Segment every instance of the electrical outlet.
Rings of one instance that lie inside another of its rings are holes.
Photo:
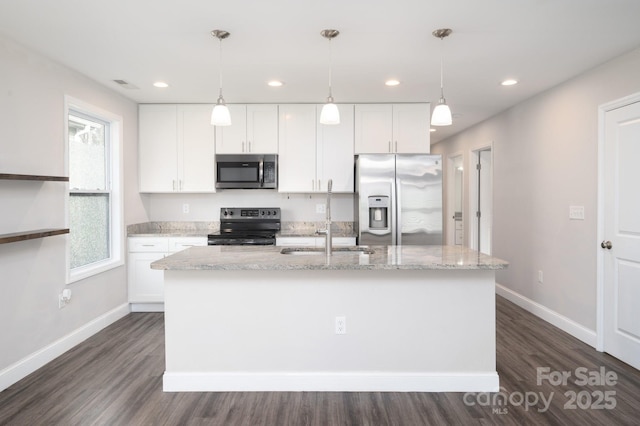
[[[335,319],[335,334],[346,334],[346,317],[344,316],[337,316]]]
[[[72,293],[70,289],[65,289],[59,294],[58,301],[59,309],[61,309],[65,307],[71,301],[71,297]]]
[[[316,204],[316,213],[326,213],[326,205],[324,204]]]
[[[544,271],[540,270],[538,272],[538,281],[539,283],[543,283],[543,272]]]
[[[569,209],[569,219],[574,220],[584,220],[585,218],[585,210],[584,206],[570,206]]]
[[[184,214],[188,214],[190,210],[190,207],[188,203],[184,203],[182,207],[182,210]]]
[[[63,294],[59,294],[58,301],[59,309],[61,309],[65,307],[67,303],[67,302],[64,297]]]

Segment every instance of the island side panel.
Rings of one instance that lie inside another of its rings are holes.
[[[165,304],[166,370],[163,384],[166,391],[317,390],[350,391],[496,391],[498,387],[495,358],[495,279],[493,270],[385,270],[363,271],[335,270],[257,271],[192,270],[188,271],[165,271]],[[335,316],[346,316],[346,334],[335,335]]]

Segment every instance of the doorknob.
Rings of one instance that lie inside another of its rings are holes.
[[[610,250],[612,248],[612,244],[611,241],[603,241],[601,242],[601,246],[604,250],[605,248]]]

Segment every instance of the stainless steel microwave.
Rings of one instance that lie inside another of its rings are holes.
[[[221,155],[216,155],[216,188],[225,189],[277,189],[277,176],[278,172],[277,163],[277,155],[273,154],[223,154]]]

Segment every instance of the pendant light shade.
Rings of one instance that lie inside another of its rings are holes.
[[[328,98],[326,105],[325,103],[321,111],[320,120],[320,124],[331,125],[340,124],[340,120],[339,111],[337,105],[334,103],[332,97]]]
[[[449,107],[446,103],[446,100],[442,97],[441,97],[438,104],[434,109],[432,115],[431,121],[431,125],[436,126],[446,126],[452,124],[452,116],[451,111]]]
[[[438,104],[433,111],[431,121],[431,125],[436,126],[447,126],[452,124],[452,116],[451,111],[445,100],[443,90],[443,65],[442,52],[441,50],[440,73],[440,81],[441,95]],[[433,31],[432,35],[442,40],[446,37],[450,35],[452,31],[451,29],[440,29]]]
[[[217,126],[231,126],[231,120],[229,108],[224,104],[224,100],[220,97],[217,103],[214,107],[212,111],[211,124]]]
[[[327,101],[322,108],[320,118],[320,123],[326,125],[335,125],[340,123],[340,119],[338,107],[334,102],[332,95],[332,79],[331,46],[331,40],[339,35],[339,31],[334,29],[326,29],[321,31],[321,35],[329,40],[329,96],[327,97]]]
[[[222,40],[228,37],[230,33],[223,30],[214,30],[210,33],[219,40],[219,61],[220,65],[219,78],[219,96],[216,104],[213,109],[211,117],[211,124],[217,126],[228,126],[232,125],[229,109],[226,105],[222,93]]]

